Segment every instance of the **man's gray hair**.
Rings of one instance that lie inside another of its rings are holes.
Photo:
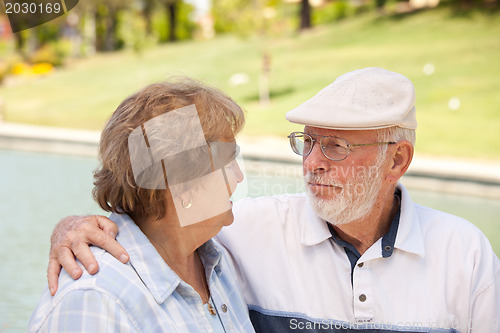
[[[403,128],[396,126],[385,128],[378,130],[378,142],[397,142],[402,140],[406,140],[410,142],[414,147],[416,140],[416,133],[414,129]],[[380,145],[379,156],[379,161],[384,160],[387,152],[388,145]]]
[[[403,140],[407,140],[414,146],[416,141],[416,137],[415,130],[413,129],[404,128],[396,126],[385,128],[378,130],[378,136],[379,142],[390,142],[388,141],[397,142]]]

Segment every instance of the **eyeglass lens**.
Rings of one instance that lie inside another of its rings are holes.
[[[333,160],[342,160],[347,156],[348,152],[348,146],[346,141],[339,138],[326,136],[320,138],[319,142],[322,150],[326,157]],[[304,156],[309,155],[312,150],[314,140],[310,135],[303,133],[296,133],[290,136],[291,141],[291,145],[294,152],[299,155]]]

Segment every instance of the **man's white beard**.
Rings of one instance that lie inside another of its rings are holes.
[[[339,182],[324,175],[315,175],[308,172],[304,178],[306,182],[306,192],[311,203],[313,209],[318,216],[334,225],[342,225],[362,218],[368,215],[371,211],[375,203],[382,184],[382,174],[379,170],[383,161],[378,161],[376,166],[370,168],[370,172],[360,172],[359,177],[352,177],[344,184]],[[329,199],[319,198],[312,193],[307,185],[308,182],[313,183],[332,185],[339,187],[342,192]]]

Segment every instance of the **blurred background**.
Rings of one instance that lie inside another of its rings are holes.
[[[124,98],[147,84],[178,75],[188,75],[224,90],[247,110],[247,124],[240,138],[253,152],[246,161],[249,196],[303,191],[298,161],[285,157],[276,160],[276,156],[293,155],[286,146],[286,135],[302,127],[286,122],[285,113],[314,95],[341,74],[364,67],[376,66],[402,73],[412,80],[416,88],[418,129],[415,164],[421,166],[406,178],[415,201],[467,218],[479,227],[489,238],[496,252],[500,255],[500,196],[496,194],[500,185],[500,2],[496,0],[214,0],[86,0],[64,15],[40,26],[13,34],[4,7],[0,12],[0,217],[0,332],[23,332],[44,287],[50,234],[55,224],[64,216],[74,214],[103,213],[91,199],[92,171],[96,166],[94,134],[101,130],[107,118]],[[66,129],[58,143],[89,135],[94,154],[81,153],[78,149],[61,154],[42,153],[43,149],[26,148],[27,137],[46,145],[39,131],[59,133],[58,128]]]

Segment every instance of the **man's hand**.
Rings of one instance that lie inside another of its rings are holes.
[[[128,262],[129,256],[125,250],[115,239],[118,232],[118,228],[115,223],[103,216],[70,216],[61,220],[55,228],[51,238],[51,245],[47,275],[48,279],[49,289],[52,296],[56,293],[58,285],[58,277],[61,270],[61,265],[70,275],[73,279],[77,279],[82,275],[82,271],[76,262],[75,257],[79,259],[90,274],[95,274],[98,270],[98,264],[89,247],[91,244],[102,248],[124,263]]]

